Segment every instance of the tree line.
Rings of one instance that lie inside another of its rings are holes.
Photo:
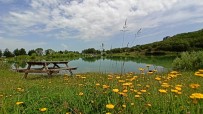
[[[72,53],[79,54],[79,52],[75,51],[66,51],[68,50],[62,51],[54,51],[53,49],[49,49],[45,50],[42,48],[40,48],[32,49],[27,52],[25,52],[27,51],[23,48],[18,49],[18,48],[13,51],[14,52],[10,51],[7,47],[4,51],[0,50],[0,57],[13,57],[22,55],[26,55],[33,56],[31,55],[41,56],[45,55],[60,54],[65,54]]]

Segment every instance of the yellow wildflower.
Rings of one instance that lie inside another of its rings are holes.
[[[122,77],[118,76],[115,78],[119,79]]]
[[[112,114],[109,112],[105,113],[108,114]]]
[[[113,92],[119,92],[119,89],[113,89]]]
[[[163,89],[159,89],[159,92],[162,93],[167,93],[167,90]]]
[[[25,102],[16,102],[16,105],[20,105],[24,103]]]
[[[129,82],[121,84],[124,86],[129,86],[133,84]]]
[[[192,93],[194,94],[190,95],[190,98],[193,99],[203,99],[203,94],[201,93]]]
[[[80,96],[84,95],[84,93],[82,92],[80,92],[79,95]]]
[[[47,111],[47,108],[41,108],[39,109],[42,113],[43,112]]]
[[[195,76],[198,76],[203,77],[203,73],[197,72],[195,72]]]
[[[154,79],[160,81],[162,79],[159,77],[157,77]]]
[[[126,89],[124,89],[123,92],[126,93],[129,91]]]
[[[198,88],[199,87],[201,86],[198,84],[190,84],[189,86],[194,89]]]
[[[124,104],[121,106],[124,108],[126,108],[126,105]]]
[[[135,98],[139,98],[141,96],[139,95],[135,95]]]
[[[115,106],[112,104],[108,104],[107,103],[106,108],[111,109],[113,109]]]
[[[167,83],[163,83],[161,86],[165,88],[167,88],[171,86]]]
[[[118,82],[122,83],[126,81],[124,80],[118,80]]]
[[[100,84],[98,83],[96,83],[96,86],[100,86]]]
[[[145,90],[139,90],[144,93],[147,91]]]
[[[179,91],[183,90],[181,88],[176,86],[175,89]]]
[[[103,85],[103,88],[106,89],[110,87],[111,86],[105,85]]]
[[[178,90],[175,89],[171,89],[171,92],[178,93]]]

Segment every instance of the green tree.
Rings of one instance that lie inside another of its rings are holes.
[[[26,52],[24,48],[21,48],[19,51],[19,55],[26,55]]]
[[[15,55],[11,52],[10,52],[8,48],[6,48],[3,54],[3,56],[8,57],[13,57]]]
[[[43,54],[43,49],[42,48],[39,48],[35,49],[36,53],[38,56],[42,56]]]
[[[47,49],[46,51],[45,49],[45,55],[53,54],[55,51],[51,49]]]
[[[31,55],[36,54],[36,51],[34,50],[29,50],[28,53],[29,56],[33,56]]]
[[[3,53],[2,54],[2,50],[0,50],[0,57],[2,57]]]
[[[13,53],[15,56],[19,56],[20,55],[19,50],[18,48],[14,50]]]

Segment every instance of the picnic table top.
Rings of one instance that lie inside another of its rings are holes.
[[[34,65],[49,64],[51,63],[56,64],[66,64],[70,61],[30,61],[26,63]]]

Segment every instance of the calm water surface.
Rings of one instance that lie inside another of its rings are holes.
[[[155,69],[161,72],[169,70],[171,68],[171,64],[175,57],[146,57],[126,58],[116,57],[118,58],[113,57],[115,58],[81,58],[76,60],[72,60],[69,62],[69,66],[72,67],[78,67],[78,69],[73,71],[75,73],[81,73],[92,72],[111,73],[137,72],[139,72],[138,68],[143,68],[147,69],[146,65],[150,65],[149,70],[153,70]],[[20,65],[21,68],[26,68],[27,66],[25,62],[24,64]],[[69,61],[67,60],[62,60],[65,61]],[[64,73],[63,71],[62,73]]]
[[[103,58],[92,61],[87,61],[80,58],[80,59],[72,61],[69,62],[69,66],[77,66],[78,68],[75,72],[77,73],[92,72],[112,73],[130,72],[139,72],[138,68],[139,70],[140,66],[141,68],[145,68],[147,69],[146,65],[150,65],[149,69],[152,70],[156,69],[161,72],[165,71],[171,68],[171,64],[173,59],[171,58],[166,59],[154,58],[140,59],[135,59],[121,60],[107,59],[103,59]]]

